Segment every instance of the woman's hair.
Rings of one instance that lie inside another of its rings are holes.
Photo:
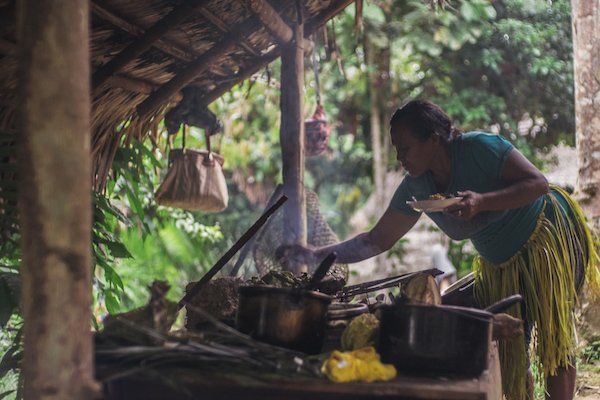
[[[426,100],[413,100],[396,110],[391,119],[390,124],[392,132],[399,127],[407,128],[417,139],[423,142],[434,136],[439,136],[444,142],[448,143],[461,134],[459,130],[454,127],[450,118],[438,105]]]

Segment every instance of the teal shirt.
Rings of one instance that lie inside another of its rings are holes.
[[[455,240],[470,239],[476,249],[483,258],[493,263],[500,263],[506,261],[526,243],[534,230],[544,203],[544,195],[527,205],[519,208],[500,211],[488,211],[477,214],[470,220],[466,221],[442,212],[427,213],[437,226],[451,238]],[[504,162],[514,146],[501,136],[479,132],[468,132],[452,141],[450,146],[451,158],[451,182],[446,192],[452,193],[468,190],[480,193],[496,191],[509,185],[501,179]],[[438,193],[432,175],[429,171],[418,177],[406,176],[396,191],[391,201],[390,207],[408,215],[420,215],[405,203],[414,197],[418,200],[427,199],[431,195]]]

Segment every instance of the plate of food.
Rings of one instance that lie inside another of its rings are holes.
[[[441,212],[446,208],[452,205],[456,204],[462,200],[462,197],[450,195],[438,194],[435,194],[428,197],[430,198],[423,200],[419,200],[407,201],[406,203],[411,206],[415,210],[421,212]]]

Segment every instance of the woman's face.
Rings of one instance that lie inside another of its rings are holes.
[[[436,153],[436,146],[439,141],[438,137],[431,137],[424,142],[422,142],[418,139],[407,129],[403,127],[397,127],[391,130],[391,144],[395,147],[397,154],[397,159],[410,176],[419,176],[429,170],[433,158]]]

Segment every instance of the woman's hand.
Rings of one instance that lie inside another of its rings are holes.
[[[482,195],[478,193],[471,191],[459,191],[457,194],[462,197],[462,200],[458,203],[448,207],[443,211],[453,216],[460,219],[469,220],[474,216],[483,210],[484,199]]]
[[[282,264],[293,267],[300,265],[311,265],[315,264],[316,258],[316,249],[310,247],[297,244],[290,245],[283,245],[277,248],[275,252],[275,256]]]

